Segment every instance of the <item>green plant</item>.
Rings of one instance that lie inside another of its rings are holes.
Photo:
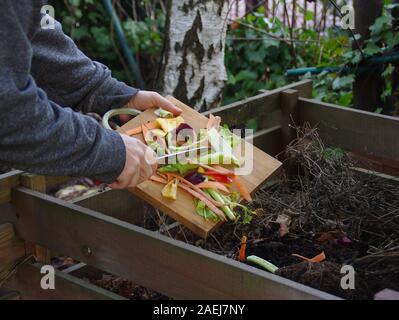
[[[62,23],[64,31],[75,41],[81,50],[90,57],[103,63],[110,67],[115,77],[128,83],[134,84],[130,71],[126,64],[125,59],[117,41],[109,15],[100,1],[88,0],[71,0],[57,1],[53,0],[49,2],[55,7],[56,19]],[[155,1],[143,0],[139,1],[121,0],[113,1],[114,7],[121,21],[127,41],[139,64],[148,87],[152,87],[156,75],[159,58],[161,52],[165,14],[161,1]]]
[[[284,76],[286,69],[304,67],[318,67],[339,66],[339,72],[331,73],[324,72],[314,76],[307,74],[301,78],[313,78],[314,82],[313,96],[319,100],[344,106],[351,106],[353,102],[352,84],[355,80],[355,69],[364,62],[362,55],[359,50],[352,50],[354,39],[345,31],[339,28],[331,28],[323,33],[310,29],[296,28],[292,30],[285,26],[276,17],[272,20],[265,17],[263,6],[255,12],[249,14],[237,22],[229,32],[226,43],[226,65],[228,72],[228,80],[224,93],[224,104],[229,103],[258,93],[259,89],[272,89],[285,84],[291,80]],[[392,9],[398,6],[386,0],[383,15],[377,19],[370,29],[371,33],[362,50],[366,58],[386,55],[394,51],[399,43],[399,36],[398,27],[395,28],[392,13]],[[396,68],[391,64],[381,65],[380,70],[387,84],[381,97],[385,100],[392,95],[391,77]],[[306,12],[305,19],[312,20],[312,13]]]
[[[290,81],[285,75],[287,69],[296,67],[327,66],[333,61],[338,64],[345,63],[344,55],[351,50],[350,41],[347,35],[338,29],[332,29],[323,34],[311,29],[296,28],[291,32],[289,28],[276,18],[272,19],[265,18],[264,8],[260,7],[257,11],[246,16],[238,21],[238,25],[229,32],[226,43],[226,65],[228,72],[228,81],[226,86],[224,104],[257,94],[260,89],[272,89],[284,85]],[[315,94],[319,99],[330,102],[337,102],[348,106],[352,99],[348,89],[348,79],[339,80],[316,77]],[[341,93],[332,94],[328,93],[334,86],[334,90],[345,91],[341,99]],[[312,20],[313,16],[311,12],[307,12],[306,19]],[[239,56],[239,63],[236,62]]]
[[[226,51],[225,62],[228,73],[228,80],[225,89],[225,104],[234,101],[253,95],[257,94],[260,89],[269,89],[286,84],[286,80],[284,76],[285,71],[290,65],[290,48],[287,42],[278,40],[285,34],[283,25],[277,19],[273,25],[264,15],[264,9],[260,8],[254,14],[249,14],[239,21],[238,27],[229,33],[226,42]],[[264,34],[268,32],[271,36]]]
[[[360,67],[361,72],[380,72],[384,78],[386,86],[380,97],[385,104],[389,96],[393,95],[391,77],[396,68],[391,63],[381,64],[370,64],[370,58],[381,57],[389,55],[395,52],[399,43],[399,28],[394,23],[394,18],[392,14],[392,10],[399,6],[398,4],[390,4],[390,1],[385,1],[385,4],[382,16],[378,18],[370,28],[370,38],[365,41],[362,49],[362,53],[358,50],[348,50],[341,52],[342,56],[345,60],[340,59],[334,60],[337,65],[341,65],[342,72],[329,74],[323,73],[317,76],[314,91],[316,98],[322,100],[339,104],[345,106],[350,106],[353,100],[352,85],[355,79],[355,70]],[[375,111],[380,113],[383,109],[383,105]],[[359,35],[355,35],[356,39],[359,39]]]

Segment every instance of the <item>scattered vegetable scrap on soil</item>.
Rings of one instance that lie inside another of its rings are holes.
[[[320,139],[315,128],[297,128],[297,139],[286,148],[286,161],[290,163],[290,171],[282,174],[281,178],[258,191],[248,209],[256,212],[251,221],[236,223],[231,222],[223,225],[206,240],[198,238],[195,234],[180,226],[165,232],[168,236],[241,261],[295,281],[347,299],[370,299],[378,292],[386,288],[399,291],[399,182],[355,170],[356,165],[343,150],[326,147]],[[340,285],[342,276],[341,269],[342,265],[352,265],[356,271],[355,282],[355,290],[343,290]],[[164,222],[154,219],[152,225],[148,219],[145,226],[155,228],[173,221],[167,218]]]

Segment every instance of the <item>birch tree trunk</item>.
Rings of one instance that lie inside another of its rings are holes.
[[[225,39],[227,22],[228,0],[205,0],[201,1],[189,0],[169,0],[168,7],[168,16],[166,25],[164,51],[159,78],[160,91],[164,94],[170,94],[199,111],[207,110],[218,105],[222,97],[222,92],[227,76],[224,61]]]

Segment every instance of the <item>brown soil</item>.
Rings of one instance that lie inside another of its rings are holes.
[[[249,225],[226,223],[205,241],[184,228],[178,227],[163,233],[173,238],[190,243],[219,254],[236,259],[242,235],[247,235],[247,255],[256,255],[271,262],[280,268],[279,275],[347,299],[372,299],[375,294],[384,288],[388,288],[399,291],[399,182],[352,170],[355,163],[340,149],[326,148],[320,140],[315,129],[303,128],[298,131],[298,139],[287,148],[287,161],[290,165],[290,175],[284,174],[278,182],[263,188],[257,193],[252,206],[258,212]],[[341,266],[347,264],[352,265],[356,272],[356,290],[342,290],[340,286],[341,274]],[[306,263],[291,254],[299,254],[310,259],[323,251],[327,259],[322,263]],[[289,225],[282,225],[275,220],[282,216],[289,220]]]

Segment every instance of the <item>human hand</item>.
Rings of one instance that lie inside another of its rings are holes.
[[[127,105],[128,107],[143,111],[149,108],[158,107],[170,112],[177,116],[181,114],[182,110],[169,101],[165,98],[156,92],[150,91],[139,91],[136,95],[132,97],[132,98]]]
[[[156,155],[154,151],[139,140],[125,135],[121,134],[126,150],[126,159],[124,168],[116,181],[109,186],[114,189],[122,189],[134,187],[146,180],[154,174],[155,174],[157,167]]]
[[[165,98],[156,92],[150,91],[140,91],[135,95],[134,95],[128,103],[126,107],[143,111],[149,108],[159,107],[163,109],[171,112],[177,116],[181,114],[182,110],[169,101]],[[128,115],[119,116],[121,122],[124,123],[128,122],[132,117]]]

